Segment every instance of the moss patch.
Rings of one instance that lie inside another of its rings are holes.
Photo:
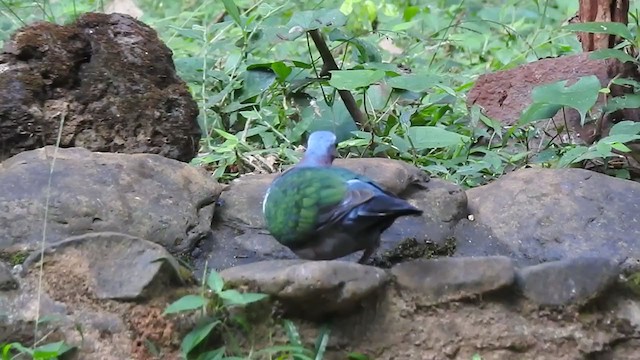
[[[29,251],[21,250],[20,251],[10,252],[4,251],[0,251],[0,260],[1,260],[7,263],[11,266],[13,266],[18,265],[23,263],[29,254]]]
[[[446,240],[444,244],[437,244],[428,241],[420,242],[413,238],[408,238],[399,243],[395,248],[385,252],[381,255],[376,257],[371,261],[371,265],[383,268],[389,268],[396,264],[410,259],[433,258],[447,256],[452,256],[456,249],[456,239],[451,237]]]

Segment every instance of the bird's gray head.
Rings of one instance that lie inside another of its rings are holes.
[[[335,158],[336,156],[336,146],[337,140],[335,134],[330,131],[316,131],[310,134],[307,144],[307,148],[303,158],[298,165],[309,166],[330,166]]]

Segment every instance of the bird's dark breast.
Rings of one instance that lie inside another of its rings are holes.
[[[354,236],[344,232],[326,232],[314,235],[303,242],[299,242],[294,245],[288,246],[298,257],[310,260],[332,260],[346,256],[358,251],[366,249],[376,243],[379,238],[379,234],[365,233]]]

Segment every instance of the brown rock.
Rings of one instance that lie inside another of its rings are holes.
[[[432,304],[454,300],[477,295],[511,285],[515,277],[515,268],[510,258],[501,256],[494,256],[490,257],[470,257],[427,259],[416,260],[399,264],[393,267],[391,271],[401,291],[409,291],[418,294],[415,302],[425,304]]]
[[[220,274],[228,285],[234,286],[247,286],[256,291],[268,294],[283,302],[289,312],[309,318],[313,318],[336,312],[350,311],[362,301],[372,296],[389,280],[389,276],[384,270],[351,262],[337,261],[273,260],[238,266],[223,270]]]
[[[189,161],[196,155],[201,134],[197,121],[198,109],[185,84],[176,74],[171,51],[161,42],[153,29],[127,15],[86,13],[74,23],[63,26],[42,22],[22,28],[6,43],[0,59],[3,69],[0,74],[0,161],[24,151],[56,143],[59,126],[63,122],[61,147],[84,147],[93,151],[135,153],[152,153],[183,161]]]
[[[511,69],[483,75],[479,77],[474,87],[469,93],[467,102],[469,106],[475,104],[480,105],[488,116],[500,121],[506,125],[512,125],[517,122],[521,114],[531,103],[531,92],[534,87],[564,80],[569,80],[568,85],[572,84],[581,76],[596,75],[604,88],[617,75],[627,76],[635,73],[629,64],[624,65],[616,60],[595,60],[589,59],[589,52],[575,55],[553,58],[543,59]],[[590,144],[601,135],[605,135],[612,124],[611,121],[623,118],[629,120],[640,121],[640,113],[632,110],[626,110],[617,114],[606,120],[599,130],[593,122],[581,127],[579,113],[573,109],[566,109],[554,117],[558,126],[564,125],[565,118],[572,132],[584,142]],[[612,95],[622,95],[622,88],[613,86]],[[549,126],[547,130],[551,136],[555,135],[553,126]],[[601,95],[599,103],[604,99]]]

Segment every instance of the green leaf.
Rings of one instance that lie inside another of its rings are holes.
[[[576,32],[603,33],[619,36],[633,43],[633,36],[626,24],[621,23],[617,22],[588,22],[586,23],[577,23],[571,24],[564,26],[564,30],[565,29]]]
[[[410,138],[413,145],[417,150],[455,146],[470,141],[469,137],[445,130],[441,128],[433,126],[413,126],[408,129],[407,133],[407,137]]]
[[[604,143],[608,144],[617,143],[626,143],[632,141],[634,141],[640,139],[640,135],[634,134],[630,134],[626,133],[628,134],[620,134],[610,135],[606,137],[599,140],[598,143]]]
[[[227,305],[245,305],[262,300],[268,296],[267,294],[251,293],[241,293],[234,289],[228,289],[230,290],[225,290],[219,293],[220,298],[224,300]]]
[[[72,349],[72,348],[63,341],[46,344],[38,347],[34,349],[33,354],[34,359],[48,359],[59,356],[67,352]]]
[[[415,16],[420,12],[421,8],[417,6],[408,6],[404,8],[403,16],[403,20],[408,22],[412,20],[414,16]]]
[[[626,134],[636,134],[640,133],[640,123],[632,121],[627,120],[616,123],[609,131],[609,135]]]
[[[441,76],[430,74],[409,74],[393,77],[386,82],[391,86],[395,88],[407,90],[417,92],[423,92],[437,84],[441,81]]]
[[[288,320],[284,320],[284,325],[287,335],[289,342],[295,346],[302,346],[301,338],[296,326],[295,325],[292,321]]]
[[[276,73],[277,77],[280,82],[284,82],[291,73],[292,72],[292,68],[288,66],[283,62],[282,61],[278,61],[271,64],[271,69]]]
[[[605,108],[606,113],[608,114],[618,110],[625,109],[631,109],[640,108],[640,94],[628,94],[622,96],[614,97],[610,99]]]
[[[2,359],[5,360],[9,360],[10,358],[9,354],[13,346],[13,344],[9,343],[8,344],[4,344],[2,350]]]
[[[623,51],[618,49],[600,49],[602,50],[597,50],[590,53],[589,58],[597,60],[613,58],[618,60],[622,62],[637,62],[636,59]]]
[[[313,357],[313,352],[310,350],[305,348],[301,345],[277,345],[275,346],[271,346],[267,348],[257,351],[255,355],[268,354],[272,354],[270,355],[281,353],[288,353],[295,354],[295,359],[304,359],[313,360],[312,355]]]
[[[214,129],[218,134],[227,140],[234,143],[240,142],[236,136],[225,131],[220,129]]]
[[[589,148],[585,146],[577,146],[574,148],[569,150],[563,154],[559,161],[557,166],[560,168],[564,168],[575,162],[580,157],[587,152]]]
[[[208,299],[200,295],[187,295],[172,303],[165,309],[164,314],[169,314],[199,309],[203,307],[208,303]]]
[[[348,90],[353,91],[360,88],[368,86],[379,81],[384,78],[385,72],[381,70],[335,70],[331,72],[331,79],[329,80],[329,84],[340,90]]]
[[[382,59],[379,49],[376,45],[365,39],[358,38],[351,35],[348,35],[340,29],[336,28],[331,31],[328,35],[329,41],[342,41],[353,45],[358,51],[358,59],[360,63],[380,63]]]
[[[628,147],[625,145],[621,143],[619,143],[615,142],[617,143],[612,143],[610,144],[612,148],[622,152],[631,152],[632,150]]]
[[[226,348],[224,346],[215,350],[209,351],[203,353],[198,356],[197,360],[218,360],[229,359],[224,357]]]
[[[224,281],[220,274],[217,272],[213,270],[211,270],[209,275],[207,279],[207,284],[210,289],[217,294],[221,292],[224,286]]]
[[[351,132],[357,130],[356,124],[348,111],[341,98],[337,98],[331,105],[324,101],[317,102],[316,104],[304,107],[301,113],[302,120],[294,127],[291,134],[287,134],[287,138],[293,141],[300,138],[305,131],[308,133],[320,130],[330,130],[334,132],[339,143],[340,142],[351,138]],[[293,135],[293,140],[289,135]]]
[[[524,110],[518,121],[517,125],[522,126],[539,120],[553,118],[562,107],[563,106],[555,104],[537,103],[533,103]]]
[[[236,24],[242,28],[244,28],[244,24],[240,16],[240,12],[237,6],[233,0],[222,0],[223,3],[226,11],[236,23]]]
[[[369,360],[369,357],[366,355],[361,353],[355,352],[350,352],[352,353],[348,353],[347,356],[348,360]]]
[[[181,345],[181,350],[185,357],[201,342],[202,342],[221,321],[217,320],[210,323],[205,324],[198,327],[187,334],[184,338]]]
[[[610,82],[613,84],[632,87],[637,91],[640,90],[640,82],[637,81],[632,79],[626,78],[615,78]]]
[[[11,345],[21,353],[24,354],[28,354],[33,356],[34,352],[32,349],[24,347],[22,344],[15,342],[11,344]]]
[[[321,360],[325,357],[324,356],[329,339],[330,334],[330,330],[327,326],[323,326],[317,339],[316,338],[315,349],[315,354],[316,352],[315,360]]]
[[[253,70],[248,70],[242,74],[243,82],[242,92],[238,99],[239,103],[256,96],[263,94],[276,80],[276,75],[272,69],[255,69]]]
[[[277,39],[293,41],[308,31],[324,28],[343,27],[347,20],[346,16],[338,9],[323,9],[321,10],[299,11],[294,14],[286,25],[280,29],[274,29],[269,31],[275,31]]]
[[[598,97],[599,92],[602,87],[598,78],[594,75],[580,77],[572,86],[566,86],[568,80],[559,81],[554,83],[537,86],[532,91],[532,95],[533,103],[551,104],[556,105],[568,106],[577,110],[581,116],[581,125],[584,125],[586,114],[596,102]]]

